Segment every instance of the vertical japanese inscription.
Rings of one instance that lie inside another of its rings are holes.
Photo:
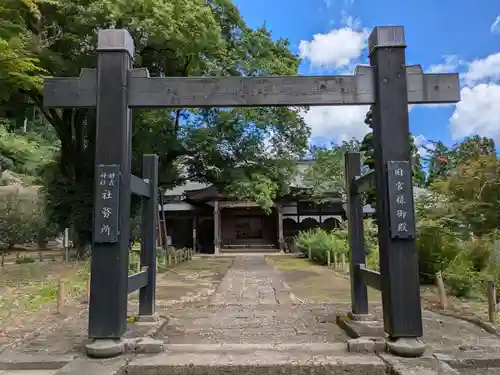
[[[387,167],[388,177],[390,224],[391,238],[413,238],[415,234],[415,228],[413,207],[412,184],[412,174],[409,161],[389,161]]]
[[[97,165],[96,174],[97,181],[95,193],[94,232],[94,242],[99,243],[114,243],[118,242],[119,230],[119,197],[120,165]]]

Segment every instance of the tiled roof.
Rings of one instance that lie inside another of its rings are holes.
[[[188,181],[182,185],[177,186],[172,189],[166,191],[164,196],[178,196],[183,195],[185,191],[200,190],[208,188],[210,184],[203,183],[192,181]],[[304,187],[303,177],[303,173],[313,164],[313,160],[302,160],[297,163],[297,172],[295,176],[290,185],[291,187],[298,188]],[[415,197],[419,196],[426,193],[428,191],[426,189],[418,187],[414,187],[414,193]],[[367,206],[364,209],[365,212],[370,212],[370,210],[374,210],[371,207]]]
[[[185,191],[193,190],[197,190],[204,189],[212,185],[193,181],[187,181],[187,182],[181,185],[177,186],[172,189],[168,190],[165,192],[165,196],[176,196],[183,195]]]

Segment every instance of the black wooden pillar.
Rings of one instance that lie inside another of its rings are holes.
[[[141,267],[148,267],[148,276],[147,285],[139,290],[139,316],[152,316],[155,312],[156,265],[156,247],[157,229],[158,207],[158,157],[155,155],[143,155],[142,177],[148,181],[150,189],[150,198],[142,198],[142,218],[141,251],[140,255]]]
[[[423,333],[419,284],[418,256],[415,243],[413,190],[410,177],[405,188],[407,194],[397,199],[389,199],[389,192],[392,186],[389,182],[388,168],[396,162],[410,163],[408,104],[404,33],[402,27],[376,27],[370,36],[369,41],[370,62],[375,74],[374,78],[376,103],[373,108],[373,139],[375,154],[376,186],[376,206],[378,225],[378,234],[380,254],[380,267],[383,302],[384,329],[394,339],[405,337],[421,337]],[[402,235],[397,237],[394,233],[396,222],[394,213],[395,203],[404,203],[404,210],[397,211],[405,215],[405,222],[401,223]],[[411,174],[411,162],[404,172]]]
[[[352,313],[356,315],[366,315],[369,313],[368,308],[368,303],[367,288],[359,271],[358,265],[365,264],[366,258],[364,242],[364,227],[363,212],[362,195],[352,189],[354,177],[361,175],[361,162],[359,153],[345,153],[345,171],[347,195],[348,236],[350,252],[350,272]]]
[[[126,30],[101,30],[98,39],[97,100],[96,151],[95,156],[96,171],[95,180],[94,227],[91,270],[91,284],[88,333],[90,338],[100,338],[119,339],[126,330],[127,314],[128,254],[130,227],[131,165],[131,133],[130,112],[127,102],[128,71],[131,67],[134,50],[133,41]],[[107,192],[101,190],[102,182],[111,184],[111,180],[101,179],[110,175],[114,176],[112,192],[116,192],[117,196],[113,206],[105,205],[104,196]]]

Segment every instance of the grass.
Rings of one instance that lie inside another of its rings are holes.
[[[350,285],[349,280],[336,273],[324,266],[319,265],[303,258],[282,256],[278,257],[268,257],[268,262],[281,271],[285,280],[295,295],[306,303],[319,303],[346,304],[350,302]],[[377,293],[379,299],[380,293],[377,292],[370,295],[369,300],[373,302],[377,301]]]
[[[89,268],[87,263],[83,262],[77,262],[66,265],[59,263],[31,263],[5,266],[0,273],[0,323],[4,323],[10,317],[25,313],[32,313],[40,311],[49,304],[54,303],[57,299],[59,278],[63,279],[66,294],[66,298],[73,298],[83,294],[86,290]]]
[[[174,268],[175,272],[182,274],[190,274],[199,277],[203,275],[212,275],[216,276],[225,275],[227,271],[232,263],[232,259],[219,258],[221,259],[195,259],[181,263]]]
[[[310,262],[303,258],[283,256],[269,256],[268,259],[274,266],[281,270],[310,270],[314,264]]]

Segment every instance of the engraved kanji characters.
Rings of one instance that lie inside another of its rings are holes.
[[[97,214],[100,217],[96,229],[103,236],[108,237],[112,237],[115,231],[114,216],[118,213],[116,205],[118,182],[119,184],[119,173],[109,167],[116,167],[114,166],[98,166],[102,168],[98,173],[99,179],[98,191],[96,193],[97,197],[102,203],[98,209]]]
[[[104,190],[101,194],[101,199],[106,200],[111,199],[113,196],[111,190]]]
[[[117,174],[113,172],[108,172],[110,173],[105,172],[101,172],[100,175],[100,186],[108,186],[112,187],[116,186],[115,181]]]
[[[105,234],[109,236],[111,233],[111,226],[106,224],[102,224],[104,225],[101,225],[101,229],[100,232],[101,234]]]
[[[411,202],[408,196],[409,192],[408,189],[411,189],[411,185],[407,179],[411,178],[411,174],[406,167],[408,165],[402,164],[395,165],[391,172],[392,176],[389,180],[393,190],[392,200],[391,204],[395,205],[393,212],[395,222],[393,228],[398,236],[405,236],[412,231],[411,223],[412,221],[412,213],[408,211],[411,208],[407,205]]]
[[[101,215],[106,219],[107,219],[111,216],[112,212],[112,209],[109,207],[103,207],[101,211]]]

